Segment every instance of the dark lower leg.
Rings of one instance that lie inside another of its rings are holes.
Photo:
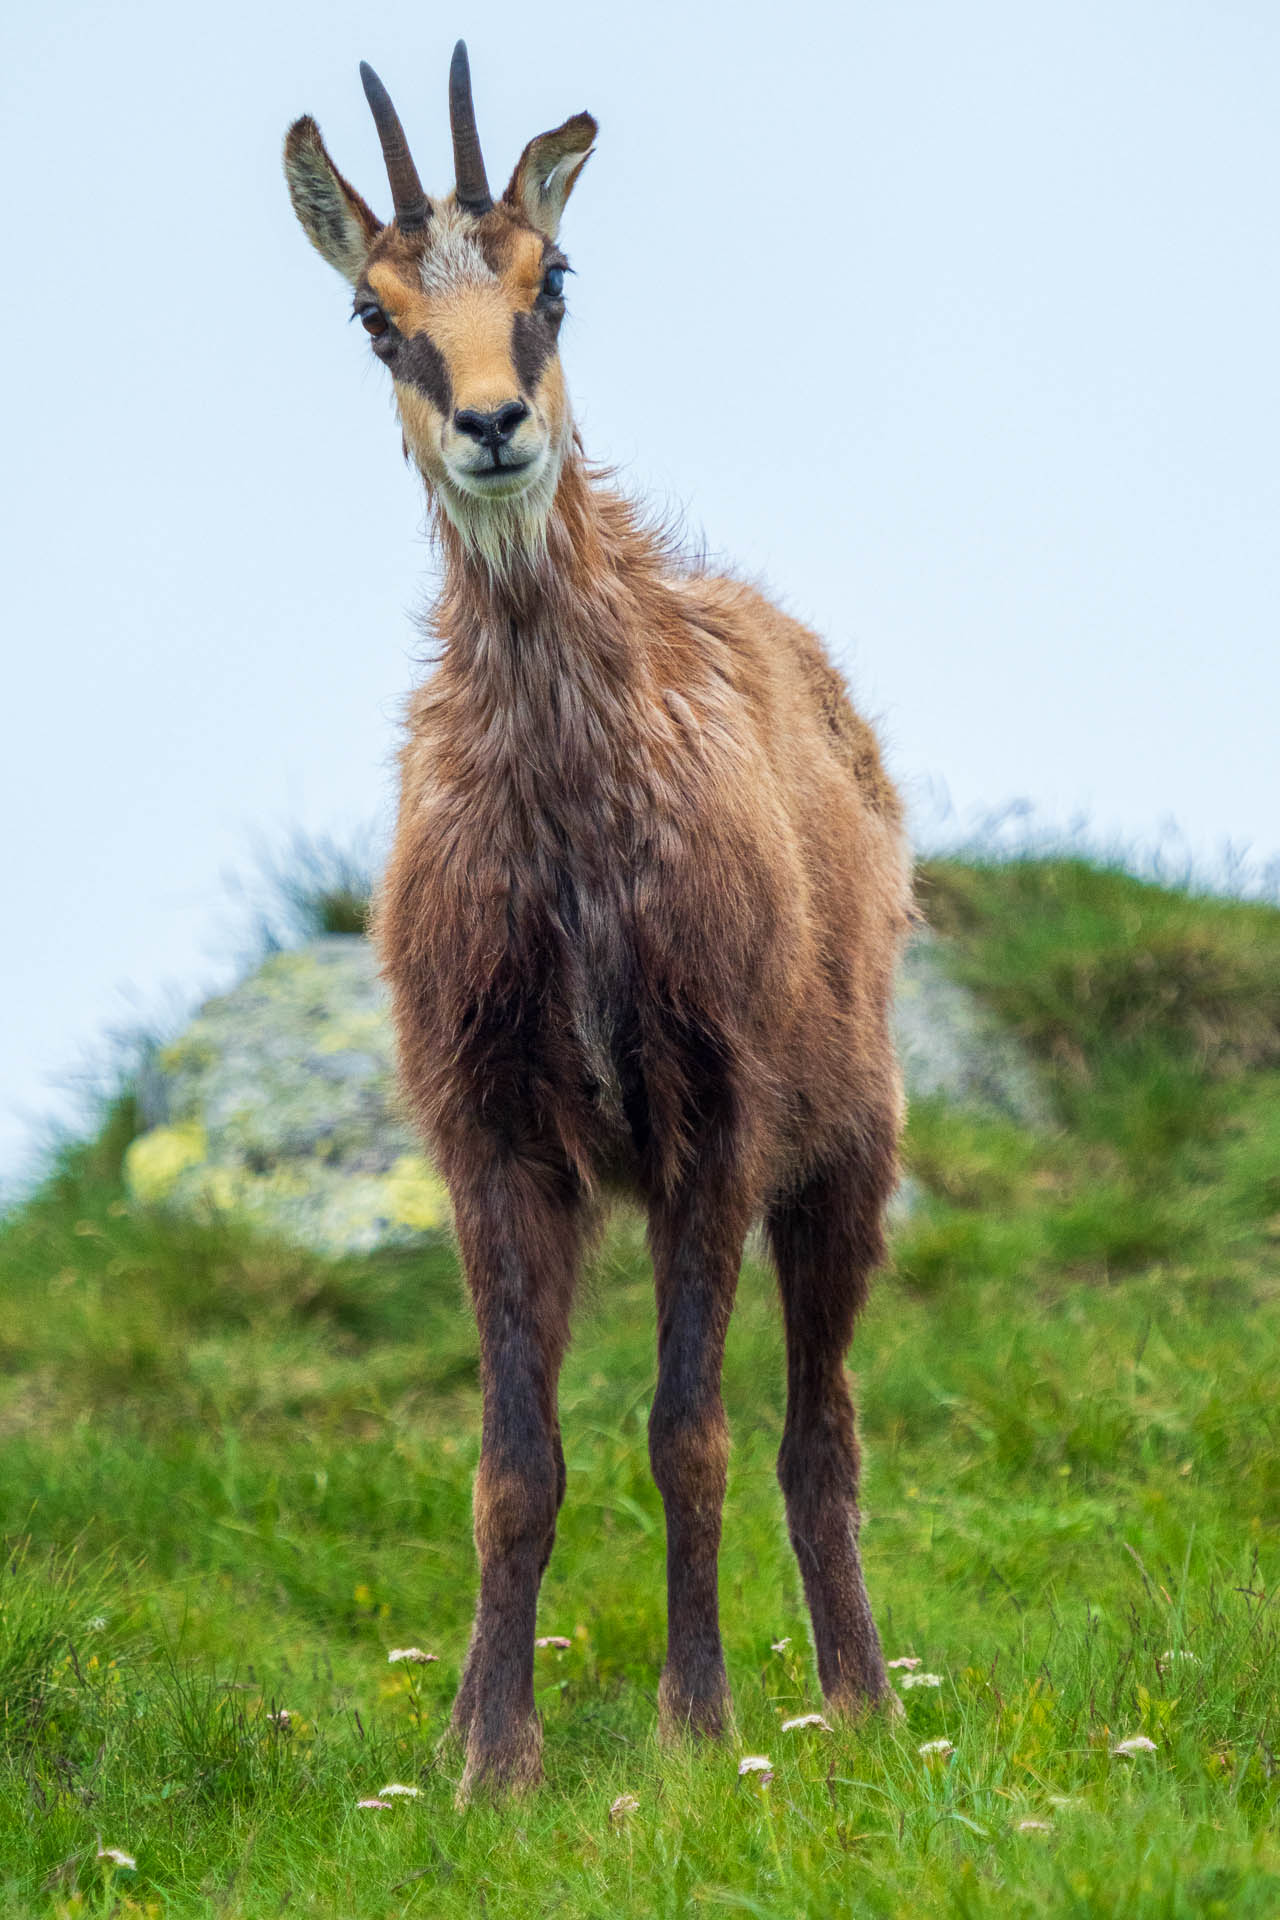
[[[838,1711],[854,1710],[887,1694],[888,1684],[880,1643],[865,1586],[859,1552],[859,1460],[852,1404],[839,1361],[828,1375],[792,1375],[788,1416],[777,1468],[787,1508],[788,1529],[802,1575],[813,1626],[819,1676],[825,1698]],[[799,1396],[804,1411],[790,1412]]]
[[[452,1708],[450,1731],[466,1743],[475,1713],[479,1659],[485,1640],[480,1633],[480,1615],[478,1611],[474,1625],[461,1680]],[[553,1433],[553,1446],[556,1468],[556,1486],[555,1509],[557,1514],[563,1502],[566,1478],[560,1427],[557,1419]],[[535,1582],[539,1588],[554,1545],[555,1525],[554,1518],[547,1534]]]
[[[871,1270],[881,1256],[880,1208],[891,1177],[891,1160],[878,1179],[858,1157],[845,1168],[812,1183],[786,1206],[775,1209],[768,1224],[778,1269],[786,1332],[788,1375],[787,1415],[777,1469],[786,1504],[789,1532],[802,1575],[812,1619],[820,1680],[827,1700],[834,1709],[848,1712],[890,1695],[881,1648],[865,1586],[859,1552],[859,1452],[844,1359]]]
[[[533,1701],[534,1632],[538,1588],[552,1549],[556,1518],[564,1488],[564,1466],[556,1410],[556,1381],[566,1341],[568,1309],[581,1235],[576,1197],[564,1182],[549,1182],[545,1171],[508,1162],[487,1168],[485,1179],[461,1195],[453,1183],[457,1226],[480,1332],[483,1409],[482,1450],[474,1491],[475,1535],[481,1570],[479,1602],[452,1723],[468,1744],[463,1796],[482,1785],[528,1786],[540,1777],[541,1731]]]
[[[724,1342],[736,1286],[746,1222],[735,1205],[710,1206],[701,1198],[655,1217],[651,1229],[657,1283],[659,1372],[649,1427],[651,1462],[666,1514],[668,1615],[667,1654],[659,1689],[660,1728],[667,1736],[686,1728],[718,1734],[731,1707],[719,1631],[718,1559],[729,1440],[720,1391]]]
[[[667,1654],[659,1685],[659,1717],[664,1735],[689,1727],[698,1732],[719,1733],[731,1704],[720,1638],[718,1603],[718,1557],[728,1449],[727,1431],[718,1389],[679,1409],[658,1390],[650,1423],[650,1449],[655,1478],[665,1503],[667,1543]]]

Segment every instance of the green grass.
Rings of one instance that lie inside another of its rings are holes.
[[[363,934],[368,930],[378,860],[376,831],[369,826],[344,838],[295,831],[277,851],[264,844],[258,847],[253,871],[230,882],[250,931],[248,952],[251,957],[332,934]]]
[[[781,1733],[781,1720],[820,1706],[773,1470],[783,1413],[778,1328],[768,1275],[749,1261],[728,1351],[725,1393],[735,1434],[720,1587],[738,1724],[723,1746],[658,1748],[653,1700],[664,1635],[662,1511],[648,1474],[644,1427],[653,1379],[651,1290],[637,1225],[620,1218],[584,1294],[561,1394],[570,1484],[539,1627],[572,1643],[537,1655],[548,1784],[528,1801],[455,1811],[459,1758],[441,1743],[473,1600],[468,1491],[478,1443],[474,1338],[451,1254],[338,1264],[135,1211],[118,1172],[134,1119],[127,1098],[0,1229],[0,1716],[0,1909],[4,1914],[682,1916],[1273,1915],[1279,1908],[1280,1564],[1280,913],[1164,891],[1078,862],[929,865],[921,894],[955,961],[1040,1057],[1062,1124],[1043,1138],[924,1105],[911,1116],[910,1158],[930,1197],[901,1236],[854,1347],[864,1438],[867,1572],[889,1655],[917,1654],[943,1684],[907,1692],[901,1723]],[[354,1804],[392,1779],[422,1790],[381,1813]],[[387,1649],[414,1643],[440,1656],[426,1667],[388,1666]],[[736,1777],[742,1753],[771,1756],[771,1784]],[[136,1872],[97,1859],[98,1843],[136,1856]],[[1138,1733],[1156,1748],[1125,1758],[1111,1748]],[[640,1806],[615,1823],[608,1808],[624,1793]],[[946,1738],[951,1758],[920,1756],[922,1743]]]

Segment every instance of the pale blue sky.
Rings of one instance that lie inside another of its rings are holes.
[[[1277,851],[1280,572],[1280,12],[1271,1],[839,5],[467,6],[283,4],[73,6],[54,2],[9,23],[0,79],[12,273],[4,307],[2,525],[8,637],[1,769],[6,835],[0,1166],[13,1168],[57,1077],[105,1030],[217,978],[227,869],[245,867],[253,837],[345,828],[387,810],[395,713],[412,676],[412,610],[430,586],[418,494],[401,464],[384,375],[346,319],[347,294],[295,228],[279,173],[278,144],[296,112],[316,113],[338,161],[380,210],[388,197],[356,64],[370,58],[397,98],[427,185],[448,184],[445,79],[453,38],[468,36],[489,173],[504,177],[525,138],[586,105],[603,127],[562,236],[577,269],[563,351],[586,443],[638,489],[682,506],[716,552],[756,572],[827,635],[914,796],[941,782],[962,815],[1024,795],[1050,818],[1087,810],[1099,833],[1149,840],[1172,817],[1207,856],[1226,838]]]

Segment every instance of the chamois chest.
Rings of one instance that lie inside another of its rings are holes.
[[[553,1117],[557,1133],[574,1136],[598,1171],[623,1171],[643,1144],[647,1127],[641,1058],[649,986],[644,959],[660,938],[657,846],[671,850],[677,827],[663,816],[663,788],[636,744],[598,741],[595,754],[568,745],[553,726],[526,735],[493,721],[460,755],[458,731],[423,730],[406,765],[406,805],[389,882],[385,931],[392,931],[396,883],[416,900],[413,916],[425,935],[411,959],[397,960],[394,939],[382,941],[393,988],[399,968],[410,976],[417,1034],[428,1024],[445,1102],[482,1110],[501,1123]]]

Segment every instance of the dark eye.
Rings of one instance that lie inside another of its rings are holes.
[[[563,266],[556,265],[548,268],[545,273],[542,290],[545,296],[559,300],[563,295],[565,270]]]
[[[375,337],[384,335],[388,329],[388,322],[382,310],[375,304],[369,304],[358,308],[358,317],[368,333]]]

